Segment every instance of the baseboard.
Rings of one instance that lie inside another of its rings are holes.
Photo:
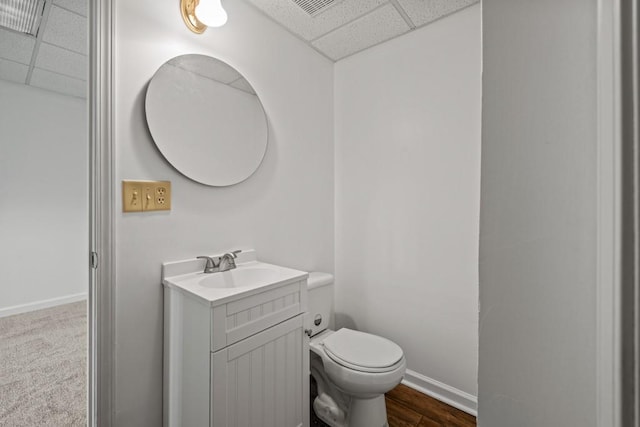
[[[0,318],[42,309],[79,301],[86,300],[87,298],[87,293],[81,293],[45,300],[37,301],[30,303],[3,308],[0,308]]]
[[[465,392],[411,370],[407,369],[402,383],[407,386],[415,390],[432,397],[454,407],[472,415],[477,417],[477,397]]]

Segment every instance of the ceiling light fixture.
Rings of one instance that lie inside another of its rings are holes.
[[[220,0],[180,0],[181,13],[186,26],[195,33],[200,34],[204,32],[207,27],[219,27],[225,24],[227,20],[227,14],[223,7]]]

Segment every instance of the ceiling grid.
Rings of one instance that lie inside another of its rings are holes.
[[[87,42],[87,0],[46,0],[40,27],[35,37],[31,35],[17,32],[4,28],[0,28],[0,79],[21,83],[75,97],[86,98],[87,75],[88,71]]]
[[[272,19],[321,54],[334,62],[411,31],[478,2],[480,0],[244,0]],[[26,84],[76,97],[86,98],[86,84],[88,69],[87,44],[87,14],[88,0],[46,0],[44,14],[36,37],[0,27],[0,79]]]
[[[245,0],[249,3],[332,61],[337,61],[423,26],[478,2],[480,0],[348,0],[336,1],[311,15],[298,5],[298,0]]]
[[[39,49],[42,42],[42,34],[44,33],[43,29],[47,27],[46,26],[51,7],[51,2],[45,2],[39,29],[35,37],[35,42],[32,53],[30,62],[29,67],[25,81],[25,85],[30,85],[32,75]]]
[[[412,30],[416,28],[416,26],[413,22],[409,16],[400,5],[398,1],[399,0],[390,0],[390,3],[395,7],[396,11],[400,14],[407,24]]]

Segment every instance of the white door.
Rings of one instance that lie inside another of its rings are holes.
[[[309,425],[309,366],[308,337],[304,334],[303,315],[299,315],[217,352],[211,354],[211,411],[210,418],[212,427],[296,427]]]

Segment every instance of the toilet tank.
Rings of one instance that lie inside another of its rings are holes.
[[[308,278],[308,296],[307,329],[311,329],[311,336],[318,334],[328,328],[334,328],[334,278],[330,273],[311,272]]]

